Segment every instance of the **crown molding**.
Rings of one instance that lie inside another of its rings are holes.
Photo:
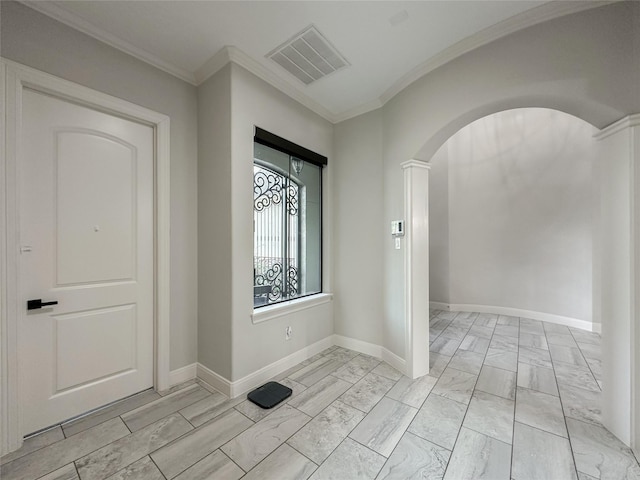
[[[92,23],[52,2],[25,0],[18,0],[23,4],[28,7],[52,18],[72,28],[88,35],[115,48],[193,85],[196,85],[196,79],[195,75],[187,70],[166,61],[151,53],[113,35],[101,29]]]
[[[202,66],[197,72],[196,77],[198,81],[198,85],[205,81],[228,63],[231,62],[244,68],[264,81],[299,103],[333,124],[337,123],[335,114],[293,86],[287,81],[282,78],[241,50],[233,46],[226,46],[217,53]]]
[[[304,106],[334,124],[359,116],[382,107],[396,95],[421,77],[460,56],[486,44],[527,27],[563,16],[614,3],[620,0],[569,1],[552,1],[509,18],[464,39],[424,62],[399,79],[378,98],[366,103],[342,112],[334,113],[307,95],[294,85],[234,46],[226,46],[210,58],[194,73],[166,61],[111,34],[63,8],[56,3],[30,0],[18,0],[23,4],[94,38],[193,85],[198,86],[231,62],[241,66]]]
[[[233,47],[226,46],[222,48],[201,66],[195,73],[195,77],[196,85],[200,85],[223,68],[228,63],[231,61],[229,50]]]
[[[379,97],[382,106],[411,84],[426,74],[464,54],[498,39],[515,32],[540,23],[567,15],[614,3],[619,0],[611,1],[582,1],[558,2],[552,1],[513,16],[472,35],[449,47],[412,70],[398,80]]]
[[[599,131],[593,137],[597,140],[601,140],[629,128],[640,126],[640,113],[638,114],[634,114],[624,117]]]
[[[369,112],[374,111],[380,108],[385,104],[379,99],[374,100],[334,115],[334,123],[339,123],[343,121],[351,119]]]

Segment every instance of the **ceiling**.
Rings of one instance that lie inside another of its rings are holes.
[[[484,1],[197,1],[181,0],[165,1],[24,1],[27,5],[137,57],[195,85],[199,84],[231,60],[242,65],[332,122],[336,122],[379,107],[419,76],[476,47],[517,30],[545,20],[595,6],[603,2]],[[307,86],[265,55],[310,25],[314,25],[351,65]]]

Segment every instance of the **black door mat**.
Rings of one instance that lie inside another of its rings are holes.
[[[291,396],[292,392],[292,389],[276,382],[271,381],[265,384],[248,393],[247,399],[264,409],[268,409],[272,408],[287,398]]]

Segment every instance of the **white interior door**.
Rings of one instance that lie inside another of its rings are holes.
[[[19,350],[23,432],[29,433],[153,386],[154,304],[154,206],[153,177],[154,133],[152,128],[60,99],[25,89],[23,96],[21,152],[19,156],[20,194],[20,290],[24,310],[19,329]],[[27,311],[27,300],[58,301],[58,304]]]

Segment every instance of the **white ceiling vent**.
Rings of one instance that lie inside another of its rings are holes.
[[[268,53],[266,57],[272,59],[290,73],[307,85],[349,65],[344,58],[313,25],[311,25],[280,46]]]

